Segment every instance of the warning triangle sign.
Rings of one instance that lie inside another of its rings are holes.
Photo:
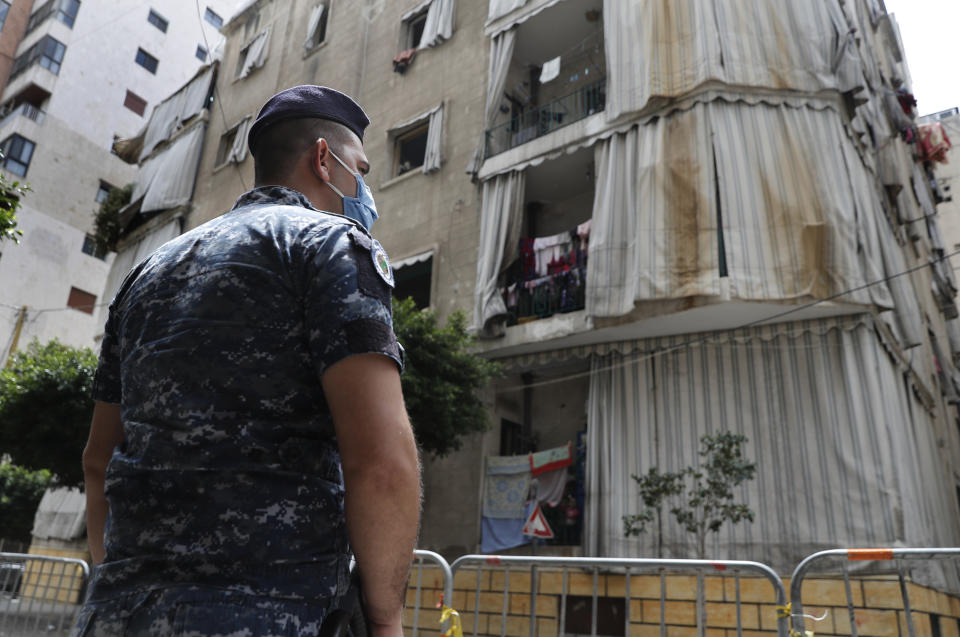
[[[554,538],[554,534],[546,520],[538,503],[525,523],[522,531],[523,535],[536,537],[546,539]]]

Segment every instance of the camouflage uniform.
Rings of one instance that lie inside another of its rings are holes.
[[[188,635],[313,635],[333,601],[346,591],[349,553],[343,509],[343,482],[332,419],[318,378],[332,365],[351,354],[377,352],[393,358],[402,370],[403,355],[392,328],[391,301],[392,272],[383,249],[356,223],[342,216],[316,211],[302,194],[274,185],[245,193],[231,211],[165,244],[129,273],[111,305],[93,392],[97,400],[121,404],[125,440],[112,455],[104,487],[110,509],[105,534],[106,560],[97,571],[75,631],[76,636],[126,634]]]

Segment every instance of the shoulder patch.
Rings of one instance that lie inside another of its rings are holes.
[[[371,251],[373,250],[373,244],[376,243],[370,236],[356,227],[351,227],[348,232],[351,239],[358,247]]]
[[[386,251],[383,248],[376,240],[372,240],[373,246],[371,253],[375,269],[380,276],[391,288],[395,285],[393,273]]]

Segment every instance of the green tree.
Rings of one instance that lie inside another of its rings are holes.
[[[51,484],[52,476],[50,472],[44,469],[34,471],[6,462],[0,462],[0,520],[3,520],[2,529],[3,538],[29,544],[31,537],[31,532],[36,510],[46,488]]]
[[[15,180],[11,182],[6,176],[0,173],[0,242],[8,239],[18,243],[22,232],[17,227],[18,222],[16,214],[21,205],[20,199],[30,190],[29,185]],[[1,161],[4,153],[0,152]]]
[[[657,525],[657,554],[658,558],[663,558],[663,505],[667,498],[682,493],[683,487],[682,481],[684,476],[682,472],[673,473],[669,472],[660,473],[658,468],[652,466],[644,477],[632,473],[631,477],[637,484],[640,497],[645,507],[640,513],[623,517],[625,536],[637,536],[644,532],[649,524],[655,520]]]
[[[31,470],[47,469],[53,474],[56,482],[64,486],[83,486],[81,456],[88,433],[93,404],[90,393],[97,362],[95,353],[90,348],[73,348],[54,340],[42,345],[35,339],[26,350],[13,354],[8,367],[0,371],[0,449],[9,454],[13,463]]]
[[[114,251],[123,229],[118,212],[129,203],[132,197],[133,185],[129,184],[121,188],[112,188],[95,214],[94,225],[94,239],[97,251],[104,254],[110,251]]]
[[[498,371],[498,365],[468,351],[473,339],[467,331],[467,320],[462,312],[453,312],[444,327],[439,327],[435,311],[417,309],[412,299],[393,302],[395,332],[406,352],[406,368],[401,380],[407,409],[420,447],[425,451],[440,457],[461,448],[464,436],[486,430],[489,425],[487,411],[479,396],[479,391]]]

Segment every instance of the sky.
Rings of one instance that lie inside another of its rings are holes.
[[[923,115],[941,111],[960,105],[960,0],[884,0],[887,11],[894,14],[900,29],[915,96],[918,102],[918,113]]]

